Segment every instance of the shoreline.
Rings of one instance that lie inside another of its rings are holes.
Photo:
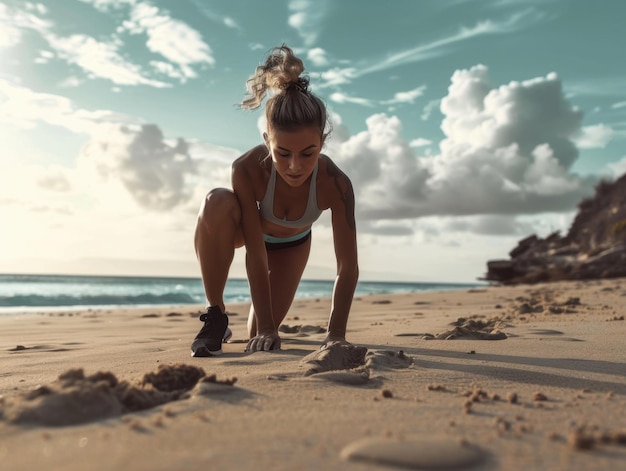
[[[190,358],[189,346],[201,324],[196,318],[203,305],[176,305],[113,309],[93,309],[71,313],[43,312],[28,315],[0,315],[0,360],[4,366],[0,379],[0,460],[16,471],[45,466],[52,470],[104,469],[159,470],[219,466],[228,470],[267,465],[279,470],[310,468],[358,470],[395,469],[396,465],[423,470],[427,455],[432,465],[451,467],[453,457],[464,469],[617,470],[626,459],[623,414],[626,409],[625,359],[622,340],[626,334],[626,278],[516,286],[489,286],[460,290],[357,295],[349,320],[347,338],[355,348],[333,348],[322,357],[319,350],[330,307],[330,298],[298,298],[284,322],[282,351],[244,353],[248,303],[227,304],[235,342],[224,344],[224,356],[212,358]],[[57,378],[69,370],[82,370],[86,377],[105,371],[137,399],[153,395],[168,399],[159,405],[129,412],[127,403],[103,416],[96,406],[113,399],[114,386],[98,383],[100,399],[94,403],[88,379],[66,379],[65,390]],[[201,369],[211,380],[197,382],[175,400],[146,380],[166,373],[178,379]],[[49,425],[48,421],[70,419],[74,405],[80,407],[79,423]],[[61,395],[73,391],[71,401]]]
[[[157,308],[170,306],[204,304],[205,298],[201,278],[131,277],[108,277],[52,275],[0,275],[0,315],[6,313],[46,311],[77,310],[93,308],[118,309],[153,306]],[[366,281],[361,280],[357,286],[356,294],[414,292],[466,289],[485,285],[480,283],[463,283]],[[334,280],[315,280],[303,279],[299,285],[296,294],[297,299],[332,296]],[[229,278],[223,297],[227,304],[233,303],[250,302],[249,286],[247,280]]]

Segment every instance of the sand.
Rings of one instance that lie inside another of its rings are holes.
[[[224,356],[214,358],[190,358],[189,346],[201,324],[197,319],[201,306],[30,313],[0,316],[0,470],[178,470],[219,469],[326,470],[435,469],[502,470],[624,470],[626,454],[626,280],[620,279],[453,291],[356,297],[349,323],[348,339],[353,345],[333,344],[322,350],[330,299],[296,300],[281,330],[282,351],[244,353],[247,304],[229,305],[233,341],[224,345]]]

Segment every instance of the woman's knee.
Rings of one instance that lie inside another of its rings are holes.
[[[225,188],[217,188],[210,191],[206,196],[202,204],[198,217],[196,229],[196,243],[210,233],[214,234],[218,233],[232,240],[235,248],[244,246],[241,224],[241,209],[238,200],[233,191]]]
[[[241,218],[241,212],[238,200],[232,190],[225,188],[216,188],[209,191],[204,200],[199,215],[200,221],[207,223],[224,223],[228,220],[232,220],[237,226]]]

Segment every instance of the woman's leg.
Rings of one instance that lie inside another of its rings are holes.
[[[225,313],[223,295],[229,271],[234,255],[235,248],[243,246],[243,237],[241,229],[241,211],[237,198],[231,190],[223,188],[217,188],[209,192],[201,206],[195,231],[195,250],[200,266],[203,285],[209,306],[218,306]]]
[[[293,301],[295,294],[308,260],[311,243],[310,239],[301,245],[293,247],[268,251],[268,260],[272,306],[272,311],[276,328],[280,325],[284,319]],[[256,336],[256,324],[254,306],[251,305],[248,321],[248,329],[250,338]]]
[[[239,203],[232,191],[225,189],[215,189],[210,192],[204,200],[199,213],[195,234],[195,247],[198,260],[200,264],[203,285],[209,306],[206,311],[200,316],[203,326],[193,341],[191,348],[191,355],[195,357],[202,357],[220,355],[222,351],[222,342],[224,338],[229,336],[228,319],[225,310],[223,295],[235,248],[243,245],[240,225],[241,215]]]

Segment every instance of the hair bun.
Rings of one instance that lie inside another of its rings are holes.
[[[291,81],[281,84],[280,89],[287,91],[292,89],[304,93],[308,92],[309,80],[307,77],[298,77],[297,81]]]
[[[304,65],[301,59],[295,56],[293,52],[289,47],[282,45],[271,50],[263,65],[258,66],[253,75],[246,81],[247,91],[247,97],[241,102],[241,107],[245,109],[254,109],[260,106],[264,98],[269,90],[276,90],[285,91],[293,89],[303,92],[308,92],[309,79],[301,76],[304,70]]]

